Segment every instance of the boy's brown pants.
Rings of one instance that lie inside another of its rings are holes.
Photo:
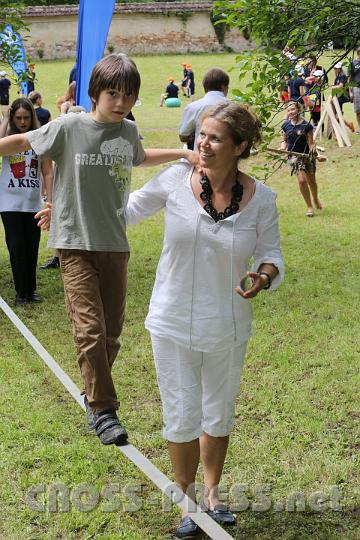
[[[119,405],[111,373],[111,369],[120,347],[119,338],[123,325],[126,300],[128,252],[102,252],[67,249],[59,249],[60,262],[64,285],[66,306],[68,314],[73,326],[73,331],[78,360],[84,385],[84,392],[93,410],[97,411],[109,408],[117,409]]]

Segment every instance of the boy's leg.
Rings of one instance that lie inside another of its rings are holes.
[[[120,348],[119,336],[122,330],[125,314],[127,283],[127,268],[130,253],[126,252],[103,253],[101,257],[100,272],[100,290],[103,306],[106,330],[106,346],[108,362],[111,369]]]
[[[73,330],[78,360],[85,388],[85,393],[90,404],[94,411],[104,410],[110,408],[114,409],[118,408],[118,402],[114,385],[111,374],[111,367],[108,359],[105,314],[100,288],[99,269],[99,259],[102,253],[77,250],[60,250],[60,260],[65,292],[65,297],[68,314],[73,326]]]

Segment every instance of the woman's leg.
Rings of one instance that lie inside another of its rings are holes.
[[[195,501],[196,497],[195,487],[196,475],[199,463],[200,452],[199,443],[199,439],[196,439],[189,442],[180,443],[176,443],[168,441],[168,448],[176,482],[181,488],[183,492],[187,494],[191,499]],[[182,515],[186,515],[185,510]]]
[[[201,371],[203,353],[190,350],[167,339],[151,335],[154,358],[159,388],[162,402],[164,426],[163,433],[164,437],[168,442],[168,447],[176,481],[181,488],[191,499],[195,500],[195,480],[200,457],[199,438],[202,432],[201,421],[202,415],[201,404],[202,400]]]
[[[201,460],[203,464],[204,472],[204,483],[206,490],[204,497],[207,505],[211,510],[216,505],[220,503],[219,498],[218,488],[220,481],[228,447],[229,440],[229,436],[219,437],[213,437],[204,432],[200,439],[200,450]]]
[[[204,474],[204,484],[205,490],[204,495],[205,503],[211,510],[220,503],[218,488],[220,482],[229,442],[229,435],[234,424],[235,404],[239,389],[247,343],[243,343],[234,349],[217,353],[204,353],[204,359],[202,367],[203,399],[203,434],[200,439],[200,459],[203,464]]]
[[[307,179],[308,183],[314,203],[317,209],[321,210],[322,206],[320,201],[318,197],[318,188],[316,180],[315,172],[311,173],[307,171]]]
[[[307,211],[309,215],[313,212],[311,197],[309,188],[308,179],[308,174],[303,170],[298,170],[297,175],[299,186],[300,191],[303,198],[305,202],[307,207]]]

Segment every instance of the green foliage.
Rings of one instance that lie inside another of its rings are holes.
[[[184,27],[185,27],[187,22],[191,17],[193,12],[189,11],[181,10],[183,11],[169,12],[168,13],[170,16],[173,15],[179,18],[182,22]]]
[[[329,43],[342,41],[344,50],[340,53],[334,52],[329,68],[330,71],[336,62],[349,56],[360,42],[360,2],[349,0],[333,0],[328,4],[320,0],[309,0],[305,2],[282,0],[238,0],[231,2],[224,0],[217,0],[214,4],[214,13],[218,18],[231,27],[250,35],[257,47],[253,50],[244,52],[238,56],[236,67],[241,82],[250,72],[251,80],[242,91],[237,91],[236,94],[255,107],[265,127],[265,133],[269,141],[274,134],[271,125],[273,114],[279,110],[279,93],[285,77],[297,61],[290,62],[281,52],[283,48],[290,47],[297,58],[312,55],[318,58],[328,49]]]
[[[0,33],[4,29],[7,24],[9,24],[13,27],[14,31],[18,31],[22,29],[26,28],[21,16],[23,7],[23,2],[15,0],[10,3],[9,0],[0,0]]]
[[[23,5],[21,2],[15,1],[10,4],[8,0],[0,0],[0,32],[2,32],[7,25],[10,24],[14,32],[18,32],[22,31],[22,35],[28,31],[28,28],[22,20],[22,13]],[[22,52],[19,46],[15,43],[16,37],[14,34],[12,37],[13,41],[8,43],[4,41],[0,43],[0,62],[8,65],[12,65],[20,58],[22,58]],[[26,74],[25,72],[16,77],[14,77],[17,83],[22,82],[26,80]]]
[[[212,24],[219,43],[221,45],[225,44],[224,43],[225,35],[227,28],[227,26],[220,16],[214,14],[216,13],[212,12],[211,11],[210,19]]]

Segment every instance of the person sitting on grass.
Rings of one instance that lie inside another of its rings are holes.
[[[38,155],[50,157],[57,164],[54,184],[52,217],[48,245],[59,250],[67,310],[72,323],[78,361],[84,385],[84,399],[90,429],[94,429],[103,444],[126,444],[128,436],[116,413],[119,403],[112,375],[112,368],[120,347],[119,339],[124,319],[129,252],[124,215],[130,188],[132,166],[143,165],[153,166],[180,158],[199,159],[195,153],[180,149],[143,149],[135,123],[125,119],[137,100],[140,87],[140,75],[134,62],[124,54],[111,54],[99,61],[91,73],[88,90],[92,105],[92,112],[83,114],[64,114],[37,130],[5,138],[0,141],[0,156],[34,150]],[[44,217],[38,224],[45,226]],[[44,216],[41,211],[36,217]]]
[[[171,75],[168,79],[168,84],[165,91],[166,92],[161,95],[160,106],[161,107],[162,107],[164,103],[165,100],[169,98],[178,98],[179,89],[177,85],[174,84],[174,79]]]

